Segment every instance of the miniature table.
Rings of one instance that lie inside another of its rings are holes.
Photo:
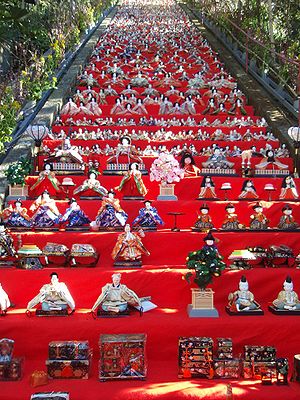
[[[178,232],[181,230],[177,227],[177,216],[184,215],[185,215],[184,213],[180,212],[168,212],[167,215],[170,215],[174,216],[174,226],[171,230],[171,231]]]

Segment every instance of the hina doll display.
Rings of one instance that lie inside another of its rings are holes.
[[[231,315],[236,314],[234,315],[240,314],[247,313],[247,315],[252,315],[263,314],[259,304],[255,300],[253,293],[249,289],[249,285],[247,280],[245,276],[242,276],[239,283],[239,289],[234,292],[229,294],[228,299],[229,303],[226,309]]]
[[[198,216],[197,220],[194,225],[193,230],[201,231],[206,232],[204,231],[208,231],[214,228],[214,226],[212,222],[212,220],[209,214],[209,208],[207,204],[205,202],[200,208],[200,214],[198,214]]]
[[[136,151],[134,146],[131,145],[131,138],[128,136],[123,136],[120,140],[120,142],[116,148],[115,153],[112,157],[108,158],[107,163],[116,163],[117,165],[122,164],[129,164],[133,162],[142,163],[142,159],[138,156],[137,151]]]
[[[217,196],[215,190],[215,185],[211,177],[207,175],[205,175],[202,180],[201,184],[200,188],[201,186],[200,192],[198,198],[205,199],[217,198]]]
[[[237,230],[244,229],[244,225],[239,222],[237,214],[235,212],[235,206],[231,203],[230,203],[226,205],[225,209],[227,213],[224,222],[223,220],[222,229],[225,230]]]
[[[294,290],[292,279],[288,275],[283,284],[283,290],[279,292],[277,298],[273,301],[272,306],[269,307],[270,311],[275,312],[287,314],[297,311],[300,313],[300,302],[297,294]]]
[[[133,163],[129,165],[129,170],[125,174],[120,184],[117,188],[115,189],[123,193],[123,198],[130,199],[142,199],[146,195],[148,191],[146,188],[142,179],[142,174],[139,170],[138,163]]]
[[[148,229],[152,230],[157,229],[157,225],[161,225],[164,223],[160,216],[159,215],[157,209],[151,205],[152,201],[148,200],[144,200],[144,207],[141,208],[138,215],[134,220],[132,224],[134,226],[139,226],[144,229]]]
[[[239,194],[239,199],[252,199],[256,198],[256,200],[259,196],[257,194],[253,181],[250,179],[246,179],[243,183],[243,184],[240,196]]]
[[[124,232],[118,236],[117,242],[112,252],[112,258],[115,260],[114,265],[117,266],[127,265],[128,266],[141,266],[141,258],[143,254],[150,255],[149,251],[145,248],[142,242],[141,238],[145,236],[143,231],[141,230],[138,232],[131,232],[131,228],[129,224],[126,224],[125,227]]]
[[[194,177],[199,175],[200,174],[200,170],[196,165],[195,161],[193,157],[190,153],[184,153],[181,158],[180,163],[180,168],[184,170],[184,177]]]
[[[141,302],[139,298],[136,293],[123,284],[121,284],[121,273],[116,273],[112,275],[112,283],[108,283],[103,287],[100,295],[95,303],[92,308],[92,312],[95,312],[99,307],[106,313],[111,313],[121,314],[127,311],[129,306],[137,306],[141,307]]]
[[[128,217],[127,213],[121,208],[119,200],[115,198],[115,193],[112,189],[108,193],[108,197],[103,198],[100,208],[97,215],[96,220],[91,223],[91,227],[93,228],[97,227],[101,229],[112,228],[120,228],[124,227]]]
[[[255,166],[258,169],[266,169],[267,167],[273,169],[275,165],[276,166],[281,170],[282,169],[287,169],[290,167],[287,165],[282,163],[276,158],[273,150],[271,149],[270,149],[266,151],[266,155],[260,163]]]
[[[76,200],[76,199],[72,198],[69,202],[69,206],[66,210],[65,214],[61,217],[60,222],[67,225],[65,226],[68,228],[81,228],[90,223],[91,222],[89,218],[87,216],[81,209]]]
[[[95,171],[90,171],[88,175],[88,179],[84,180],[83,184],[79,186],[75,189],[73,193],[74,195],[81,194],[89,190],[94,192],[102,197],[107,196],[108,192],[106,188],[102,186],[100,182],[97,178],[97,174],[99,174]]]
[[[299,195],[298,194],[297,188],[293,177],[292,175],[287,175],[289,176],[284,177],[282,181],[281,190],[279,198],[280,200],[284,199],[287,200],[291,200],[298,199]]]
[[[14,208],[10,203],[10,206],[4,209],[2,213],[2,218],[6,226],[12,228],[20,228],[29,229],[32,227],[32,223],[30,218],[27,213],[27,209],[24,207],[22,207],[22,203],[21,199],[17,199],[14,203]]]
[[[268,229],[269,221],[269,220],[263,213],[263,209],[262,205],[258,202],[252,207],[255,213],[250,216],[250,227],[249,225],[250,230],[264,230]]]
[[[210,169],[231,169],[234,165],[234,163],[228,161],[219,148],[215,148],[214,153],[210,156],[206,162],[202,162],[202,166],[205,168]]]
[[[56,202],[52,199],[51,199],[48,191],[44,191],[36,200],[31,206],[30,210],[34,212],[31,220],[34,227],[39,228],[52,228],[59,223],[60,213],[56,205]]]
[[[13,239],[9,233],[6,229],[4,224],[0,222],[0,257],[3,258],[8,257],[12,257],[16,256],[16,251],[14,247]]]
[[[37,310],[37,314],[42,315],[68,315],[68,306],[73,313],[75,309],[75,303],[65,283],[59,281],[58,273],[52,272],[50,275],[51,280],[49,284],[44,284],[40,290],[39,294],[30,301],[27,306],[27,311],[29,311],[33,308],[40,303],[41,305],[41,310]]]
[[[11,303],[7,294],[4,290],[0,282],[0,315],[5,315],[7,311],[7,310],[11,305]]]
[[[287,204],[282,209],[282,215],[279,222],[277,226],[279,228],[277,229],[288,230],[294,230],[299,228],[299,225],[295,220],[292,214],[293,211],[291,207]]]
[[[65,138],[62,142],[61,146],[55,150],[54,154],[49,157],[50,158],[45,161],[48,162],[57,162],[76,163],[84,165],[83,164],[83,159],[78,150],[78,147],[76,146],[71,145],[71,143],[70,138]]]
[[[43,191],[47,190],[52,196],[58,195],[63,191],[60,187],[60,183],[56,177],[55,173],[53,172],[52,167],[49,163],[45,163],[44,170],[40,172],[37,180],[30,188],[32,195],[37,196],[41,195]]]

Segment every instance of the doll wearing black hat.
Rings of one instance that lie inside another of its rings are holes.
[[[91,222],[87,215],[82,211],[75,198],[73,198],[69,200],[69,206],[66,210],[65,214],[62,217],[60,221],[61,223],[66,224],[67,229],[68,228],[78,228],[88,224]]]
[[[244,225],[239,222],[237,214],[235,212],[235,206],[231,203],[230,203],[226,205],[225,209],[227,213],[222,225],[222,229],[227,230],[238,230],[246,228],[244,226]]]
[[[295,220],[292,214],[293,211],[291,207],[287,204],[282,208],[282,215],[278,224],[277,227],[282,230],[294,230],[299,228],[299,225]]]
[[[149,200],[146,200],[142,203],[144,203],[144,207],[141,208],[138,215],[134,220],[132,224],[134,226],[139,226],[143,228],[144,229],[148,229],[153,230],[157,229],[157,225],[161,225],[164,223],[162,219],[159,215],[157,209],[151,205],[153,201]]]
[[[250,230],[263,230],[268,229],[269,220],[263,213],[263,209],[262,205],[258,202],[252,207],[255,213],[250,216],[250,227],[249,225]]]
[[[198,214],[198,217],[196,222],[195,222],[193,230],[202,231],[208,231],[214,228],[214,226],[212,222],[212,220],[209,214],[209,208],[207,204],[205,203],[201,205],[200,210],[200,214]]]

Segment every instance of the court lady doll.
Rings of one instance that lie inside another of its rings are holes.
[[[282,199],[289,200],[298,199],[299,196],[298,193],[294,178],[293,177],[292,175],[287,175],[289,176],[284,177],[282,181],[281,190],[279,198],[281,201]]]
[[[241,193],[239,196],[240,199],[256,199],[260,196],[257,195],[255,187],[253,181],[250,179],[244,180],[242,188]]]
[[[116,189],[124,194],[122,195],[130,199],[130,197],[135,198],[140,198],[146,195],[148,191],[145,186],[142,177],[142,173],[139,171],[137,163],[132,163],[129,165],[129,169],[125,174],[120,184]]]
[[[205,175],[202,180],[200,192],[198,198],[217,198],[217,196],[215,192],[215,185],[211,177],[207,175]]]

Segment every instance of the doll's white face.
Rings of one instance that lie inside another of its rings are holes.
[[[0,231],[1,233],[5,231],[5,226],[4,225],[0,225]]]
[[[121,278],[121,274],[113,274],[112,277],[112,281],[114,285],[114,286],[118,286],[120,284]]]
[[[93,173],[90,174],[90,179],[93,180],[97,179],[96,178],[96,175]]]
[[[206,244],[209,246],[212,246],[214,243],[214,241],[212,240],[206,240]]]
[[[147,202],[145,204],[145,208],[148,209],[152,208],[151,207],[151,203]]]
[[[230,214],[235,212],[235,208],[233,207],[229,207],[231,208],[227,208],[227,212]]]
[[[77,202],[72,202],[71,205],[71,209],[76,209],[77,205]]]
[[[45,167],[45,171],[48,171],[46,172],[50,171],[51,168],[49,164],[46,164]]]
[[[53,275],[51,278],[51,283],[54,285],[58,283],[59,281],[58,276],[57,275]]]
[[[114,194],[113,193],[109,193],[108,196],[109,199],[114,199]]]
[[[209,210],[204,208],[202,210],[201,208],[201,213],[205,215],[209,213],[208,212]]]
[[[187,165],[191,164],[191,158],[187,157],[186,159],[185,157],[184,163]]]
[[[130,226],[131,225],[127,224],[125,226],[125,231],[126,233],[130,232]]]
[[[20,202],[16,202],[15,205],[15,206],[17,209],[21,208],[21,203]]]
[[[256,207],[255,210],[255,212],[260,213],[262,213],[263,209],[262,207]]]
[[[50,197],[48,193],[44,193],[42,196],[43,200],[46,201],[50,200]]]
[[[292,215],[292,210],[288,209],[289,210],[285,210],[284,209],[283,214],[288,216]]]
[[[293,290],[293,283],[291,282],[287,282],[285,281],[283,285],[284,290],[288,292],[292,292]]]
[[[247,280],[246,282],[240,282],[239,285],[239,289],[242,291],[247,291],[249,287]]]

